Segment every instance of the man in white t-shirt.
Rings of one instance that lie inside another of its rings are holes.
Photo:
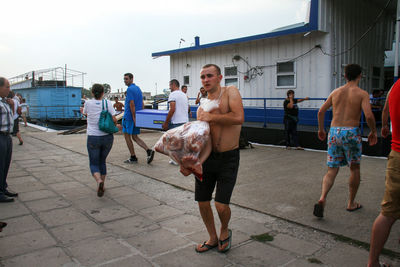
[[[164,130],[175,128],[189,121],[188,114],[188,99],[185,93],[182,92],[179,88],[179,83],[176,79],[170,80],[169,86],[171,90],[171,94],[170,94],[168,99],[169,107],[169,111],[166,119],[162,126]]]

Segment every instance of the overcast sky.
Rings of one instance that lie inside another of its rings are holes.
[[[131,71],[135,77],[135,82],[144,91],[155,93],[157,83],[158,93],[168,87],[169,75],[169,56],[152,59],[150,53],[177,49],[181,38],[186,41],[181,43],[181,48],[190,46],[194,41],[194,36],[199,36],[202,44],[265,33],[276,28],[304,21],[309,0],[229,0],[192,0],[152,0],[130,1],[120,0],[94,1],[76,0],[62,1],[51,0],[21,1],[2,1],[0,20],[0,75],[8,78],[34,70],[68,66],[70,69],[86,72],[84,88],[89,88],[94,83],[109,83],[113,91],[124,87],[123,74]]]

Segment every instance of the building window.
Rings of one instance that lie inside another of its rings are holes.
[[[279,88],[295,88],[296,86],[296,75],[295,62],[291,61],[287,62],[278,62],[277,65],[276,70],[277,74],[276,81],[276,87]]]
[[[237,67],[235,66],[233,67],[225,67],[225,76],[237,76]]]
[[[190,77],[189,76],[185,76],[184,75],[183,80],[184,85],[189,85],[190,83]]]
[[[225,81],[225,86],[234,86],[238,87],[238,79],[236,78],[226,78]]]
[[[238,87],[238,81],[237,72],[238,74],[237,67],[235,66],[231,67],[225,67],[224,69],[224,73],[226,78],[225,79],[225,86],[234,86]]]

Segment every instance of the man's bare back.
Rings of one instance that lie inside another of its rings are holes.
[[[357,127],[360,125],[361,111],[365,109],[369,103],[369,97],[368,93],[357,86],[351,84],[347,84],[343,86],[336,89],[332,92],[330,97],[332,102],[332,108],[333,118],[330,126],[337,127]]]
[[[369,96],[367,92],[358,87],[358,84],[361,74],[357,80],[348,81],[345,85],[334,90],[329,96],[318,112],[318,123],[319,127],[318,132],[318,138],[323,141],[326,137],[326,133],[324,127],[324,120],[325,112],[331,107],[333,107],[332,114],[333,112],[333,118],[331,123],[331,127],[359,127],[360,123],[361,114],[363,110],[369,128],[371,131],[368,137],[370,146],[376,144],[377,140],[375,121],[369,102]]]

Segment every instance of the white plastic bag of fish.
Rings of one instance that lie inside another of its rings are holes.
[[[189,170],[194,174],[196,178],[202,181],[202,166],[199,158],[200,152],[207,146],[207,142],[211,142],[209,122],[201,121],[193,121],[172,129],[164,133],[155,145],[154,148],[157,152],[167,155],[181,166]],[[209,100],[203,102],[200,108],[207,112],[211,111],[214,109],[218,108],[218,101],[214,100]]]

